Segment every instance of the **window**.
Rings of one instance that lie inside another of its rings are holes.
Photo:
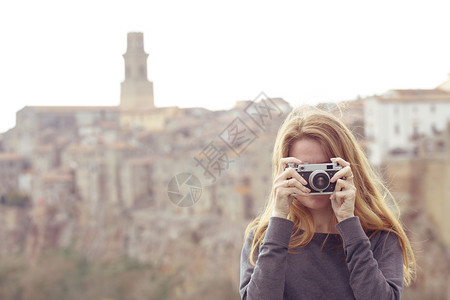
[[[396,135],[399,135],[400,133],[400,128],[399,124],[396,124],[394,130]]]
[[[439,131],[436,126],[435,124],[431,124],[431,131],[434,135],[435,134],[439,133]]]
[[[417,139],[419,136],[418,126],[419,125],[415,124],[413,126],[413,139]]]
[[[432,104],[431,104],[430,108],[430,112],[433,113],[437,112],[436,111],[436,108],[434,103]]]
[[[139,76],[145,78],[146,74],[146,71],[144,66],[140,66],[139,69]]]
[[[438,141],[436,144],[436,148],[437,152],[445,152],[445,142],[443,141]]]

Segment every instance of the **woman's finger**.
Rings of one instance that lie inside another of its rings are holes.
[[[330,197],[331,200],[335,200],[338,196],[338,195],[342,195],[343,192],[347,192],[354,198],[356,194],[355,191],[356,191],[356,187],[351,183],[347,181],[340,179],[337,180],[335,188],[333,195],[332,193]]]
[[[310,195],[307,193],[305,193],[301,190],[296,187],[292,187],[290,188],[286,188],[281,191],[281,195],[284,196],[291,196],[295,198],[297,196],[302,196],[307,197]]]
[[[292,168],[286,168],[286,170],[284,171],[276,177],[273,183],[275,184],[275,183],[280,181],[284,181],[291,178],[295,178],[296,179],[300,182],[305,185],[307,184],[306,180]]]
[[[339,191],[341,192],[336,192],[335,195],[335,200],[338,205],[339,208],[345,200],[345,197],[346,195],[344,191]]]
[[[345,181],[341,179],[337,179],[335,187],[334,191],[335,189],[336,193],[338,191],[340,191],[345,188]]]
[[[350,166],[350,163],[346,161],[339,157],[335,157],[337,158],[333,158],[329,159],[333,162],[336,162],[341,166],[343,167]]]
[[[354,176],[353,175],[352,171],[350,167],[351,166],[346,166],[334,174],[332,178],[331,177],[330,182],[334,182],[341,178],[348,177]]]
[[[291,178],[287,180],[286,179],[287,186],[285,187],[296,187],[300,190],[304,192],[302,193],[309,194],[311,190],[302,184],[296,179],[295,178]]]
[[[278,190],[290,190],[293,188],[299,189],[297,190],[300,191],[300,195],[304,196],[308,196],[310,192],[310,190],[295,179],[293,178],[291,178],[291,179],[278,182],[274,185],[274,188]]]
[[[293,178],[297,179],[298,181],[304,185],[308,184],[307,183],[307,182],[297,171],[292,168],[287,168],[284,173],[286,177],[285,177],[286,179]]]
[[[293,188],[287,188],[281,189],[277,191],[277,198],[280,199],[284,199],[291,200],[290,198],[292,197],[296,199],[297,199],[296,196],[308,197],[309,195],[303,193],[302,191],[295,187],[291,187]]]
[[[302,164],[302,161],[294,157],[288,157],[286,158],[281,158],[279,162],[278,175],[280,175],[286,168],[288,163],[291,163]]]
[[[334,199],[331,200],[335,200],[340,207],[345,201],[353,201],[355,197],[355,195],[353,191],[349,190],[342,190],[344,191],[339,191],[334,193]]]
[[[356,187],[355,189],[354,185],[348,182],[341,179],[340,178],[336,184],[336,185],[334,194],[344,192],[355,195]]]
[[[348,190],[356,190],[356,188],[352,182],[346,180],[340,179],[339,178],[336,182],[335,191]]]

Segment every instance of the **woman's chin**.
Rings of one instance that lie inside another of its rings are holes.
[[[331,204],[330,195],[324,194],[326,195],[315,195],[313,194],[307,197],[297,197],[297,199],[301,204],[310,209],[322,209],[332,205]]]

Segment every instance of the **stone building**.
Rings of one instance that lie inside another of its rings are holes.
[[[0,244],[0,256],[15,255],[23,249],[23,245],[28,233],[30,221],[28,214],[29,214],[29,207],[11,206],[0,203],[0,240],[2,241]]]
[[[122,110],[120,120],[120,127],[123,128],[140,129],[154,131],[164,131],[167,127],[167,123],[174,119],[177,112],[180,109],[176,107],[167,107],[155,108],[138,108],[132,109]]]
[[[381,95],[369,97],[365,99],[364,106],[365,136],[366,134],[368,152],[370,161],[375,165],[379,165],[382,161],[383,157],[392,152],[409,152],[414,151],[414,141],[421,136],[431,135],[437,132],[445,130],[445,126],[450,119],[450,89],[448,88],[450,80],[433,89],[391,90]]]
[[[127,158],[135,157],[136,148],[129,143],[125,142],[116,142],[118,143],[107,144],[105,148],[104,157],[105,166],[106,170],[106,187],[105,185],[106,199],[104,200],[114,203],[118,203],[123,204],[124,200],[122,196],[123,184],[120,179],[121,179],[120,175],[122,171],[125,162]]]
[[[127,52],[123,55],[125,63],[125,78],[121,85],[120,108],[124,111],[131,109],[134,110],[137,108],[154,108],[153,83],[147,80],[147,62],[148,54],[145,53],[144,46],[143,33],[139,32],[130,32],[127,36]]]
[[[154,180],[153,175],[153,170],[157,160],[155,157],[141,157],[139,158],[131,158],[126,160],[123,164],[119,173],[120,179],[122,186],[122,193],[123,205],[130,210],[143,209],[155,209],[156,205],[156,200],[154,194],[154,190],[158,188],[153,184]]]
[[[425,207],[432,223],[435,227],[438,236],[442,237],[445,244],[450,248],[450,220],[447,214],[450,210],[450,121],[445,131],[438,133],[433,136],[424,137],[419,141],[417,158],[412,163],[412,168],[419,170],[415,173],[412,169],[412,176],[417,176],[417,181],[421,181],[420,188],[414,196],[419,197],[425,200]],[[417,167],[413,164],[418,163]]]
[[[148,55],[144,49],[143,33],[137,32],[129,32],[127,38],[127,52],[123,55],[125,64],[125,78],[121,85],[120,108],[121,112],[120,117],[120,125],[122,128],[141,129],[155,131],[163,131],[167,122],[177,113],[178,107],[166,107],[156,108],[154,104],[153,83],[147,79],[147,61]]]
[[[86,146],[71,144],[62,154],[62,164],[74,170],[74,180],[75,188],[80,199],[93,205],[90,210],[95,210],[94,205],[106,197],[105,190],[106,181],[104,158],[103,160],[104,155],[101,148],[93,145]]]
[[[35,204],[46,204],[62,208],[66,208],[68,202],[73,202],[77,200],[75,188],[75,179],[73,170],[67,169],[60,169],[58,170],[54,170],[42,173],[33,178],[33,192],[32,197],[36,200],[32,202]]]
[[[57,155],[53,145],[40,145],[42,146],[38,146],[35,150],[33,162],[33,166],[36,171],[40,173],[49,171],[56,167],[57,165]]]
[[[411,214],[415,215],[420,214],[424,214],[430,221],[437,236],[442,237],[443,242],[450,248],[450,236],[449,232],[450,224],[449,220],[446,216],[447,212],[450,211],[450,185],[448,181],[450,166],[450,158],[448,148],[447,140],[445,146],[445,151],[428,150],[412,157],[391,155],[386,157],[382,165],[388,184],[390,185],[395,197],[399,202],[402,214],[407,215]],[[430,138],[424,139],[425,147],[431,142]]]
[[[69,166],[74,170],[75,174],[76,189],[81,199],[85,199],[86,201],[95,205],[100,202],[105,202],[118,203],[124,201],[123,197],[122,190],[127,182],[122,182],[122,175],[123,170],[126,166],[126,160],[135,156],[136,148],[128,143],[117,142],[108,144],[99,143],[95,145],[79,145],[73,144],[66,149],[62,155],[62,161],[65,166]],[[135,181],[135,178],[130,179]]]
[[[78,139],[78,129],[84,126],[92,125],[107,121],[118,123],[119,117],[119,111],[118,107],[81,107],[59,106],[27,106],[17,112],[16,123],[14,130],[15,137],[13,140],[15,143],[14,148],[17,153],[27,158],[31,158],[37,147],[49,140],[55,141],[57,137],[66,139],[70,141]]]
[[[447,299],[450,295],[450,254],[448,250],[450,246],[450,222],[448,216],[450,209],[450,184],[448,178],[450,178],[450,122],[445,131],[431,136],[424,137],[417,141],[417,151],[413,156],[397,155],[392,154],[386,157],[381,166],[384,171],[384,175],[393,195],[399,203],[402,219],[415,251],[417,262],[419,267],[416,281],[413,286],[405,290],[404,297],[408,299]]]
[[[19,190],[19,178],[25,168],[25,163],[22,157],[15,153],[0,153],[0,196],[4,195],[8,192],[14,190]]]

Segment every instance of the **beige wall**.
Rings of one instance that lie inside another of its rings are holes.
[[[143,110],[125,110],[121,112],[120,119],[120,128],[141,128],[146,130],[155,131],[161,131],[165,129],[165,126],[168,120],[176,114],[178,108],[174,107],[167,108],[158,108]]]
[[[392,158],[386,161],[384,166],[385,176],[388,184],[394,196],[399,203],[402,215],[419,214],[426,214],[438,236],[442,238],[446,245],[450,247],[450,219],[447,214],[450,210],[450,183],[448,179],[450,178],[450,159],[445,157],[438,158]]]
[[[450,159],[428,159],[424,172],[423,181],[424,188],[423,189],[426,208],[432,222],[436,227],[439,236],[443,238],[446,245],[450,247],[450,220],[449,216],[450,208]]]

